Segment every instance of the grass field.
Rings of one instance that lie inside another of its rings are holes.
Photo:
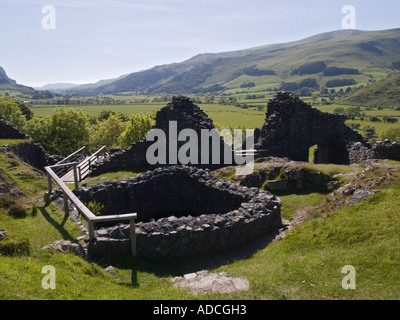
[[[398,210],[400,203],[400,185],[397,181],[399,167],[397,162],[391,162],[393,182],[367,201],[324,214],[312,215],[302,224],[287,232],[281,241],[248,248],[243,257],[243,250],[229,252],[229,256],[236,257],[219,264],[221,256],[205,256],[182,259],[115,258],[101,261],[87,261],[70,253],[52,253],[42,250],[43,246],[60,239],[72,240],[82,234],[76,225],[65,216],[61,208],[52,203],[45,203],[42,198],[47,186],[46,176],[15,160],[0,153],[0,170],[12,180],[27,196],[22,202],[29,207],[26,217],[17,219],[9,215],[6,206],[0,207],[0,226],[12,232],[14,240],[29,239],[29,253],[11,255],[0,253],[0,299],[36,300],[40,299],[59,300],[79,299],[168,300],[223,299],[255,300],[272,299],[280,300],[327,299],[400,299],[400,277],[399,271],[400,251],[400,217]],[[212,270],[235,276],[247,276],[251,286],[249,291],[226,294],[211,294],[195,296],[173,287],[169,279],[191,271],[197,264],[206,261],[217,261]],[[285,219],[293,219],[298,211],[308,206],[323,205],[326,194],[316,192],[281,195]],[[343,290],[341,269],[346,265],[353,265],[356,271],[356,290]],[[43,273],[42,268],[49,265],[56,269],[56,290],[46,290],[42,288]],[[362,168],[347,166],[308,166],[332,174],[339,172],[359,172]],[[374,179],[382,176],[382,169],[377,168],[367,176]],[[116,270],[116,275],[107,274],[103,269],[112,264]],[[103,178],[110,179],[117,177],[118,173],[113,176],[109,174]],[[0,240],[0,251],[7,240]]]

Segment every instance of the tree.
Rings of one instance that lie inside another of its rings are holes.
[[[355,120],[353,119],[361,116],[361,108],[359,107],[351,107],[347,109],[345,113],[347,117],[347,118]]]
[[[359,130],[361,126],[361,124],[359,123],[350,123],[349,125],[352,129],[357,130]]]
[[[385,123],[397,123],[398,121],[398,119],[396,118],[384,115],[382,118]]]
[[[364,134],[364,138],[368,140],[372,140],[373,139],[377,136],[375,127],[371,126],[368,126],[363,129]]]
[[[388,139],[393,142],[400,142],[400,127],[392,127],[394,128],[390,128],[381,133],[381,139],[383,140]]]
[[[18,102],[10,98],[6,97],[0,97],[0,116],[10,123],[19,130],[24,131],[24,128],[26,124],[26,118],[21,110],[21,109]]]
[[[333,112],[339,114],[345,114],[345,109],[342,107],[338,107],[336,108],[335,108]]]
[[[47,150],[52,150],[53,146],[52,145],[51,126],[51,117],[34,117],[26,123],[26,132],[34,141],[38,142]]]
[[[86,113],[80,110],[76,110],[73,108],[64,108],[56,108],[54,113],[51,117],[50,130],[50,134],[52,141],[52,151],[64,156],[68,155],[80,148],[88,144],[89,138],[88,117]]]
[[[118,146],[118,139],[121,134],[125,129],[126,125],[118,115],[114,114],[110,114],[106,120],[100,122],[96,125],[92,126],[90,133],[90,146],[95,149],[102,147],[103,145],[107,147],[107,149]]]
[[[138,114],[132,114],[128,123],[125,130],[123,131],[118,140],[119,145],[123,148],[126,148],[132,144],[141,140],[146,136],[147,132],[151,129],[154,124],[155,113],[148,113],[144,114],[140,113]]]

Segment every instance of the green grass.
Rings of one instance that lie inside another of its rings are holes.
[[[80,188],[82,184],[92,185],[103,182],[108,181],[115,180],[119,180],[136,177],[139,174],[148,171],[148,170],[152,170],[151,166],[138,166],[140,167],[136,167],[124,170],[114,171],[105,173],[95,176],[90,176],[88,177],[80,183],[79,182],[79,186]],[[67,185],[70,189],[74,189],[76,185],[72,184],[67,184]]]
[[[29,142],[31,140],[27,139],[0,139],[0,146],[3,145],[17,145],[23,143]]]
[[[224,271],[233,276],[245,276],[250,280],[250,291],[227,294],[210,294],[198,297],[174,288],[169,281],[172,277],[190,272],[196,263],[215,260],[216,256],[205,256],[178,259],[114,258],[101,261],[87,261],[70,253],[52,253],[42,250],[43,246],[60,239],[72,240],[83,234],[56,204],[46,204],[42,199],[47,186],[46,177],[16,160],[0,154],[0,169],[28,196],[21,202],[29,207],[26,217],[18,219],[8,215],[5,207],[0,207],[0,227],[8,230],[13,234],[9,240],[16,246],[29,242],[29,252],[18,252],[13,255],[3,253],[0,259],[0,299],[43,299],[56,300],[85,299],[180,300],[203,299],[255,299],[328,299],[400,299],[400,217],[398,210],[400,203],[400,185],[397,172],[392,173],[394,183],[382,189],[380,193],[359,204],[350,207],[344,206],[334,212],[316,211],[307,215],[304,223],[287,232],[281,241],[263,245],[256,250],[250,250],[244,258],[232,259],[222,264],[217,263],[214,270],[219,272]],[[327,194],[313,190],[281,194],[283,217],[288,220],[294,220],[305,211],[324,204]],[[320,171],[328,175],[359,172],[363,167],[328,165],[310,165],[306,168]],[[344,290],[340,284],[344,276],[340,271],[347,264],[356,268],[356,290]],[[44,290],[41,285],[43,277],[42,267],[52,265],[56,270],[56,290]],[[146,168],[93,177],[92,183],[135,175]],[[368,177],[379,179],[383,174],[382,168],[369,172]],[[103,269],[111,264],[117,269],[116,275],[109,275]],[[399,169],[399,162],[386,162],[394,169]],[[229,169],[225,174],[227,178],[232,178]],[[235,256],[235,250],[229,254]]]
[[[400,183],[395,185],[384,190],[363,203],[349,207],[333,213],[327,218],[317,218],[295,228],[287,233],[283,241],[270,244],[267,248],[256,253],[249,259],[236,262],[220,269],[230,274],[247,276],[252,284],[251,291],[245,294],[247,299],[292,299],[297,300],[320,299],[354,299],[358,300],[383,299],[400,299],[400,276],[398,272],[400,265],[400,235],[399,231],[400,216],[397,209],[400,204]],[[345,275],[340,272],[345,265],[353,265],[356,270],[356,290],[344,290],[341,285],[342,280]],[[243,298],[243,295],[232,294],[230,298]]]

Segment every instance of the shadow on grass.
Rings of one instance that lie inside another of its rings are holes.
[[[45,206],[38,208],[44,218],[59,232],[63,239],[73,241],[74,237],[66,230],[64,226],[67,221],[69,216],[68,215],[64,215],[63,219],[60,224],[58,221],[57,221],[50,215]]]
[[[333,192],[335,188],[329,187],[325,188],[321,187],[310,187],[306,188],[300,189],[295,189],[287,191],[269,191],[278,197],[294,195],[301,196],[306,196],[311,194],[318,193],[322,195],[327,195]]]
[[[270,234],[237,248],[233,248],[229,250],[219,252],[187,257],[157,258],[118,256],[111,256],[95,262],[105,267],[110,265],[122,269],[132,269],[131,280],[134,287],[139,287],[137,273],[142,272],[151,273],[160,277],[167,277],[182,276],[183,274],[192,273],[202,270],[206,270],[215,269],[224,265],[232,263],[238,260],[242,260],[251,258],[257,252],[266,248],[282,230],[282,229]],[[282,226],[283,230],[288,226]]]

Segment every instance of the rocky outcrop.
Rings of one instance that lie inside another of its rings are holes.
[[[240,185],[248,187],[253,187],[260,188],[264,185],[264,189],[268,190],[272,192],[277,191],[282,191],[297,190],[307,188],[325,189],[334,180],[320,172],[310,170],[300,167],[293,167],[289,166],[276,166],[266,169],[262,169],[246,176],[240,181]]]
[[[236,291],[245,291],[250,288],[250,284],[246,277],[234,277],[230,276],[225,272],[215,273],[217,272],[210,272],[206,270],[202,270],[195,273],[186,274],[181,277],[175,277],[170,280],[174,285],[174,287],[182,288],[192,294],[198,295],[210,293],[228,293]]]

